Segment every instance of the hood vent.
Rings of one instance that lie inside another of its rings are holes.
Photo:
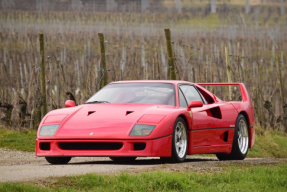
[[[96,112],[97,111],[89,111],[87,116],[88,116]]]
[[[135,111],[126,111],[126,116],[134,112]]]

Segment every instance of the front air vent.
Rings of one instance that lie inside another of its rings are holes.
[[[123,144],[123,143],[118,142],[112,143],[114,142],[61,142],[57,144],[59,145],[59,147],[63,150],[118,150],[122,148]]]
[[[146,147],[146,143],[134,143],[134,150],[139,151],[140,150],[144,150]]]
[[[135,111],[126,111],[126,116],[134,112]]]
[[[40,149],[43,150],[48,150],[46,151],[50,150],[50,143],[46,142],[42,142],[44,143],[40,143]]]
[[[89,111],[88,114],[88,116],[96,112],[97,111]]]

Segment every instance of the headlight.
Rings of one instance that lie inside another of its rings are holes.
[[[45,125],[41,127],[39,135],[42,136],[53,136],[57,130],[60,125],[59,124],[55,124],[53,125]]]
[[[150,135],[152,131],[153,131],[156,126],[154,125],[137,124],[136,124],[133,128],[131,132],[130,131],[130,136],[146,136]]]

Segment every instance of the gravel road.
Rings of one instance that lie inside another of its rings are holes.
[[[81,157],[73,158],[68,165],[50,165],[43,157],[35,157],[35,153],[31,152],[25,152],[0,148],[0,182],[23,182],[42,179],[48,177],[55,177],[90,173],[109,174],[114,174],[122,172],[132,172],[130,173],[145,172],[154,170],[175,171],[187,171],[192,169],[194,171],[220,171],[225,164],[233,162],[228,161],[220,162],[214,157],[207,157],[189,156],[185,163],[177,164],[161,164],[160,158],[138,158],[136,162],[132,164],[116,164],[108,158],[100,157]],[[248,158],[243,161],[236,161],[236,163],[261,164],[270,163],[268,164],[287,163],[287,159],[256,158]]]

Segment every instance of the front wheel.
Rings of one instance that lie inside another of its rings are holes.
[[[70,161],[72,157],[45,157],[46,160],[51,164],[66,164]]]
[[[188,137],[186,124],[183,118],[182,117],[178,117],[175,122],[173,131],[172,140],[172,156],[170,157],[161,157],[162,160],[169,163],[179,163],[184,161],[186,157],[188,145]]]
[[[232,150],[230,154],[225,154],[221,153],[217,154],[216,155],[219,160],[244,160],[247,155],[248,151],[249,141],[248,124],[245,118],[242,114],[239,114],[238,118],[237,116],[236,124],[234,132],[234,137],[233,141]]]

